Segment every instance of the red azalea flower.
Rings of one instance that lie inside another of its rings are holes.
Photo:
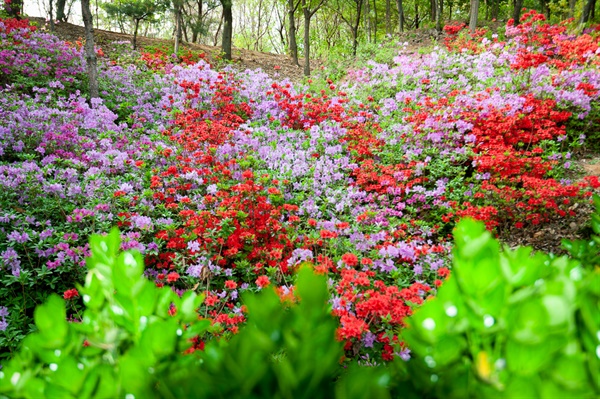
[[[268,276],[263,275],[259,277],[258,277],[256,281],[255,282],[258,287],[263,288],[269,285],[270,283]]]
[[[179,274],[175,272],[172,272],[167,275],[167,281],[170,283],[177,281],[180,277],[180,275]]]
[[[358,264],[358,260],[357,256],[351,253],[347,253],[343,255],[342,256],[341,258],[344,263],[349,266],[352,267],[356,266]]]
[[[76,297],[79,297],[79,293],[78,293],[77,289],[70,289],[66,291],[65,291],[63,295],[63,297],[65,300],[69,300]]]

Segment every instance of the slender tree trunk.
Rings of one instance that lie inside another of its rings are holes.
[[[367,38],[369,43],[372,41],[370,13],[370,5],[369,0],[366,0],[364,3],[365,10],[364,15],[365,20],[365,24],[367,31]]]
[[[435,21],[436,27],[436,31],[439,35],[442,31],[441,20],[441,17],[442,13],[440,8],[441,2],[443,0],[433,0],[435,5],[436,11]]]
[[[132,41],[132,45],[134,51],[135,50],[137,49],[137,38],[140,20],[139,19],[135,19],[134,22],[134,33]]]
[[[419,29],[419,10],[418,3],[419,2],[415,1],[415,19],[414,26],[415,24],[415,29]]]
[[[57,0],[56,7],[57,7],[56,12],[56,19],[57,21],[66,22],[65,8],[66,4],[66,0]]]
[[[85,56],[89,85],[89,94],[91,99],[99,97],[97,63],[94,40],[93,19],[91,13],[89,0],[81,0],[82,12],[82,16],[85,28],[85,34],[86,38],[85,43]]]
[[[49,0],[49,17],[50,31],[53,32],[55,31],[54,20],[54,12],[53,8],[54,0]]]
[[[232,13],[232,0],[221,0],[223,7],[223,15],[224,23],[223,27],[222,46],[222,50],[224,54],[224,59],[228,60],[232,60],[232,24],[233,20]]]
[[[521,10],[523,6],[523,0],[514,0],[514,5],[512,17],[515,25],[518,25],[520,21]]]
[[[182,23],[181,25],[182,19],[182,6],[179,2],[175,2],[175,34],[174,53],[176,56],[179,52],[180,46],[182,38]]]
[[[213,46],[217,46],[219,36],[223,36],[221,34],[221,30],[223,23],[223,19],[224,19],[223,15],[222,15],[214,37],[213,44]]]
[[[373,0],[373,8],[374,16],[373,31],[373,39],[374,43],[377,43],[377,33],[378,19],[378,15],[377,11],[376,4],[375,0]],[[366,0],[368,1],[370,0]]]
[[[469,27],[471,34],[474,34],[477,27],[478,16],[479,4],[480,4],[479,0],[471,0],[470,17]]]
[[[358,42],[358,34],[361,18],[361,14],[363,3],[362,5],[363,0],[358,0],[356,4],[357,4],[356,13],[356,18],[352,27],[353,43],[352,52],[353,50],[353,55],[355,58],[357,54]]]
[[[396,0],[396,3],[398,12],[399,26],[399,30],[400,32],[404,32],[404,17],[403,0]]]
[[[304,75],[309,77],[311,72],[310,67],[310,22],[311,16],[309,11],[307,7],[303,7],[304,21]]]
[[[386,33],[387,35],[391,35],[392,31],[391,20],[391,0],[386,0],[386,12],[385,16],[386,28]]]
[[[436,0],[430,0],[430,19],[432,22],[436,21],[436,11],[437,7],[436,4]]]
[[[184,41],[189,43],[190,42],[189,39],[188,30],[189,24],[184,21],[187,19],[183,18],[183,13],[182,15],[181,23],[182,25],[182,31],[183,39]],[[181,9],[184,11],[186,10]]]
[[[591,14],[592,16],[592,11],[594,7],[595,0],[586,0],[583,10],[581,18],[581,22],[580,22],[582,25],[587,23],[590,19]]]
[[[299,66],[298,55],[298,48],[296,38],[295,11],[296,12],[299,2],[295,2],[295,0],[288,0],[288,11],[287,9],[288,17],[288,26],[289,46],[290,56],[292,59],[292,64]]]

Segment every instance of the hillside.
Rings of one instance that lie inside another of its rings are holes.
[[[303,73],[301,66],[294,66],[288,56],[275,54],[258,52],[244,49],[234,48],[232,64],[237,70],[254,69],[260,68],[271,77],[275,79],[289,79],[296,82],[302,81]],[[85,36],[84,27],[68,23],[60,23],[55,26],[55,34],[62,39],[67,41],[74,42],[80,40]],[[99,46],[112,42],[125,41],[132,41],[132,35],[98,29],[95,29],[95,37]],[[219,54],[221,48],[217,47],[184,42],[181,46],[196,51],[201,51],[209,54],[209,58],[213,57]],[[149,46],[171,45],[174,43],[168,40],[139,36],[137,40],[140,47]],[[46,21],[42,18],[29,18],[40,26],[44,26]],[[318,67],[317,63],[312,61],[313,68]]]

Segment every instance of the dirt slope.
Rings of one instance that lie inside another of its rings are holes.
[[[240,70],[260,68],[273,78],[282,79],[287,78],[295,82],[301,81],[303,77],[303,71],[302,67],[293,65],[290,58],[284,55],[265,53],[242,49],[233,48],[233,66]],[[55,34],[59,37],[64,40],[73,42],[85,37],[84,27],[68,23],[60,23],[55,25]],[[95,29],[95,37],[97,44],[101,46],[110,42],[117,41],[131,41],[132,35],[97,29]],[[220,51],[219,47],[188,43],[183,43],[184,48],[206,52],[211,57],[218,55]],[[137,40],[139,47],[150,46],[155,46],[165,44],[174,44],[169,40],[138,36]],[[40,27],[44,27],[46,23],[44,18],[31,17],[30,20],[36,22]],[[311,62],[313,68],[317,67],[317,62]]]

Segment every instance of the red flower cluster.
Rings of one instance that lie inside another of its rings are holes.
[[[77,289],[70,289],[66,291],[65,291],[63,295],[63,297],[65,300],[69,300],[80,296]]]

